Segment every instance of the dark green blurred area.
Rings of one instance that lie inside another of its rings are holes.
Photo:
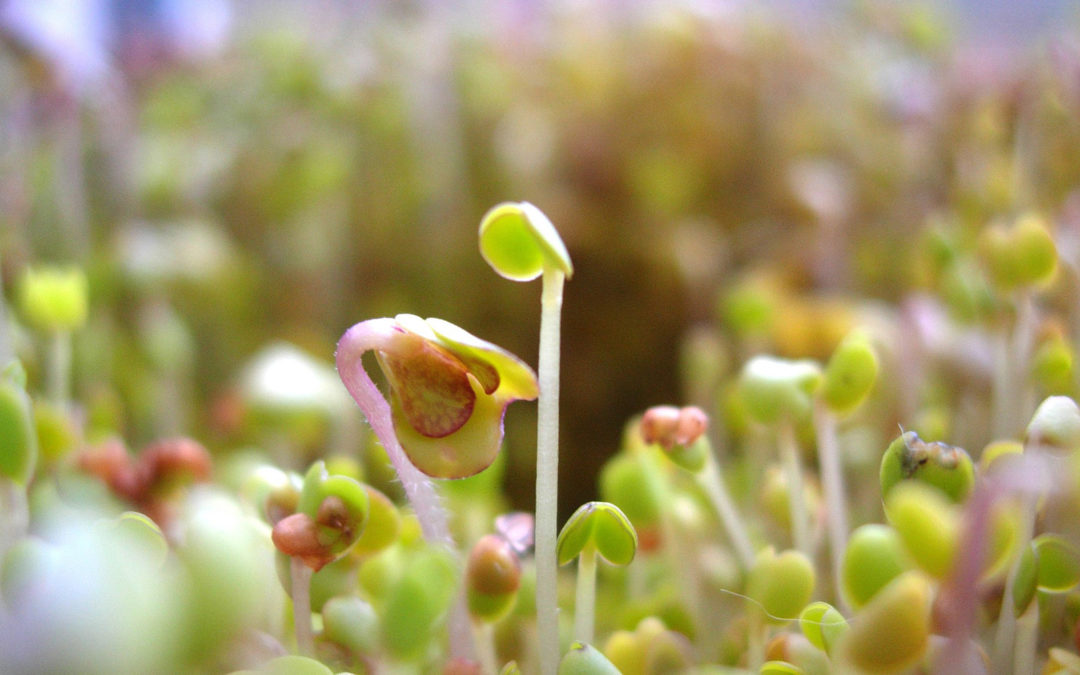
[[[176,426],[222,453],[255,438],[235,424],[234,393],[241,370],[264,345],[284,339],[329,362],[343,330],[362,319],[405,313],[441,317],[536,363],[540,284],[514,284],[497,277],[477,254],[476,230],[483,212],[502,200],[528,200],[543,209],[559,229],[575,263],[564,301],[561,502],[564,515],[593,494],[598,466],[616,449],[625,419],[652,404],[684,402],[678,351],[688,328],[700,322],[717,324],[721,294],[750,272],[774,274],[793,292],[816,298],[896,299],[922,281],[915,248],[928,224],[947,222],[961,240],[992,219],[1030,209],[1062,214],[1080,178],[1080,48],[1075,29],[1012,50],[960,41],[930,3],[862,3],[828,20],[745,5],[613,4],[605,10],[489,2],[483,15],[404,3],[285,5],[241,5],[231,42],[211,58],[119,61],[105,83],[79,90],[65,86],[49,63],[8,35],[0,55],[0,260],[7,297],[25,266],[46,262],[78,262],[91,276],[91,321],[76,337],[76,396],[95,410],[110,410],[119,431],[136,445]],[[508,493],[519,508],[531,505],[535,406],[517,403],[508,410]],[[179,409],[164,415],[151,392],[161,377],[177,382]],[[32,333],[18,337],[34,376]],[[806,356],[823,357],[833,345],[810,342]]]

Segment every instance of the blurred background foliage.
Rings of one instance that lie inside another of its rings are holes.
[[[477,254],[476,231],[482,212],[502,200],[531,200],[549,215],[567,243],[577,271],[566,290],[563,336],[563,514],[592,495],[597,467],[617,448],[624,419],[650,405],[695,397],[679,367],[687,335],[703,339],[719,372],[730,372],[746,354],[723,350],[738,289],[773,288],[791,300],[750,350],[824,358],[847,329],[850,307],[876,300],[897,304],[910,289],[933,289],[938,267],[989,221],[1032,209],[1051,215],[1061,241],[1080,224],[1080,44],[1071,15],[1041,33],[1008,18],[987,40],[967,28],[963,8],[938,3],[562,2],[472,0],[468,2],[33,2],[0,2],[0,264],[8,298],[27,265],[78,263],[91,277],[91,320],[77,336],[75,389],[87,412],[138,444],[166,433],[188,432],[219,453],[265,441],[240,390],[245,368],[267,345],[286,340],[329,366],[337,338],[356,321],[404,312],[444,318],[535,362],[540,285],[510,284],[496,277]],[[532,504],[533,407],[520,404],[508,410],[507,493],[519,508]],[[291,437],[298,467],[327,450],[326,432]],[[40,378],[30,331],[16,328],[13,346]]]

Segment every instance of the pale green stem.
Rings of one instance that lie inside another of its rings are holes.
[[[56,330],[49,336],[48,388],[50,400],[59,410],[66,410],[69,400],[72,353],[71,332],[64,330]]]
[[[1012,665],[1014,675],[1034,675],[1039,671],[1036,667],[1036,657],[1038,649],[1039,631],[1039,614],[1038,603],[1036,599],[1031,605],[1016,621],[1016,632]]]
[[[719,464],[711,452],[707,456],[705,466],[701,472],[695,474],[695,478],[710,500],[727,533],[742,569],[746,571],[754,564],[754,549],[744,524],[726,487]]]
[[[701,620],[701,608],[700,575],[697,565],[698,558],[692,548],[692,544],[686,540],[674,514],[675,499],[665,477],[665,473],[656,461],[658,451],[643,451],[637,454],[643,467],[645,480],[649,481],[649,489],[658,496],[662,547],[670,567],[681,581],[677,585],[686,608],[696,623]]]
[[[1011,345],[1008,328],[1003,325],[995,330],[993,337],[994,356],[992,390],[993,428],[993,438],[1011,438],[1014,432],[1012,422],[1012,398],[1011,394],[1013,385]]]
[[[536,596],[540,670],[541,675],[555,675],[558,669],[559,649],[557,593],[557,566],[556,562],[558,463],[560,338],[560,323],[564,274],[555,268],[546,266],[542,276],[543,282],[538,371],[539,391],[538,403],[535,529],[535,556],[537,573]]]
[[[597,565],[595,546],[586,546],[579,555],[578,564],[574,616],[574,639],[583,643],[592,644],[594,639],[595,600]]]
[[[298,557],[293,556],[291,560],[291,583],[295,634],[298,653],[303,656],[312,656],[314,652],[314,645],[310,598],[310,587],[313,571]]]
[[[845,487],[841,465],[839,445],[837,439],[837,419],[822,399],[816,399],[814,406],[814,425],[817,438],[817,450],[822,486],[826,503],[826,513],[832,568],[837,600],[843,612],[847,609],[840,592],[842,563],[848,535],[848,519]]]
[[[1017,621],[1013,607],[1014,587],[1020,564],[1021,556],[1018,554],[1007,576],[997,623],[993,656],[993,672],[999,675],[1006,675],[1012,671],[1016,642]],[[1022,497],[1020,530],[1018,534],[1019,550],[1023,550],[1030,542],[1033,535],[1036,510],[1037,496],[1028,494]]]
[[[494,637],[494,632],[493,623],[486,621],[481,621],[474,624],[475,628],[474,633],[477,649],[479,662],[483,673],[487,675],[493,675],[499,672]]]
[[[779,440],[781,459],[787,480],[792,536],[794,548],[812,558],[809,528],[804,493],[804,487],[800,457],[793,423],[786,420],[781,423],[779,431]]]

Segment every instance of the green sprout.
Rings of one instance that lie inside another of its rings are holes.
[[[840,662],[868,673],[891,673],[901,671],[914,665],[922,659],[930,642],[931,624],[930,609],[932,590],[929,580],[919,572],[913,571],[900,575],[879,592],[857,615],[834,649]]]
[[[19,303],[23,315],[31,326],[49,336],[50,342],[48,364],[48,389],[52,402],[59,407],[66,408],[70,394],[71,361],[72,355],[71,334],[86,322],[89,307],[87,278],[79,268],[42,267],[36,269],[28,268],[23,274],[19,288]]]
[[[637,533],[625,514],[615,505],[604,502],[590,502],[578,508],[565,524],[557,540],[556,552],[558,563],[563,566],[578,557],[577,590],[575,608],[574,637],[582,642],[591,643],[593,639],[594,623],[596,575],[596,555],[615,565],[628,565],[634,558],[638,544]]]
[[[557,531],[559,380],[561,311],[564,280],[572,276],[573,269],[567,249],[547,216],[529,202],[499,204],[484,214],[479,227],[479,243],[482,256],[499,275],[515,281],[528,281],[542,275],[541,317],[538,371],[539,383],[535,525],[535,556],[537,572],[537,613],[540,666],[540,675],[554,675],[558,666],[558,643],[555,540]]]
[[[273,526],[272,539],[276,548],[291,559],[291,579],[290,588],[293,599],[296,636],[298,651],[304,655],[313,653],[314,647],[311,620],[310,586],[312,574],[341,557],[359,538],[368,517],[369,502],[368,494],[360,483],[346,476],[328,474],[323,461],[317,461],[306,473],[295,513],[279,520]]]
[[[672,406],[656,406],[647,410],[642,417],[640,431],[642,438],[646,443],[659,445],[669,459],[678,466],[692,474],[710,500],[727,532],[740,563],[744,569],[749,569],[754,560],[754,549],[744,523],[728,491],[707,435],[708,417],[705,412],[695,406],[680,408]]]
[[[826,367],[820,390],[814,405],[814,426],[817,437],[818,458],[826,505],[826,515],[834,580],[839,586],[848,532],[848,509],[837,437],[838,418],[855,410],[869,394],[877,378],[879,366],[877,356],[867,336],[861,332],[854,332],[845,337],[834,351]]]
[[[792,537],[796,549],[808,555],[811,551],[810,529],[804,501],[801,460],[795,432],[796,424],[810,416],[813,404],[813,397],[822,380],[821,368],[817,363],[809,360],[793,361],[758,355],[745,364],[739,380],[740,392],[748,414],[758,423],[774,427],[777,432],[781,460],[783,464],[791,497],[789,502]]]
[[[955,503],[962,503],[971,492],[975,481],[975,470],[973,462],[965,450],[938,441],[932,442],[923,441],[915,431],[906,431],[894,440],[883,455],[879,475],[882,495],[886,498],[896,485],[905,480],[916,480],[936,488]]]

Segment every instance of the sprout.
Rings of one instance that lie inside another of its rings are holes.
[[[479,244],[482,255],[497,274],[514,281],[528,281],[542,275],[539,365],[540,394],[538,403],[535,529],[535,555],[537,571],[537,615],[540,667],[540,675],[555,675],[558,661],[558,642],[555,544],[557,524],[558,462],[558,415],[561,311],[564,280],[572,276],[573,268],[566,247],[549,219],[536,207],[526,202],[498,204],[486,213],[479,226]]]
[[[1057,253],[1055,244],[1043,218],[1034,214],[1026,214],[1009,226],[999,223],[984,228],[980,234],[979,251],[994,283],[1002,290],[1009,291],[1025,286],[1042,283],[1052,278],[1057,266]]]
[[[37,458],[38,446],[31,409],[31,403],[23,385],[19,383],[20,376],[15,371],[21,372],[21,367],[8,367],[0,376],[0,481],[11,481],[20,486],[25,486],[32,476]],[[0,552],[4,547],[3,542],[0,542]]]
[[[878,591],[908,568],[902,539],[893,528],[879,524],[866,524],[852,532],[844,555],[841,578],[844,597],[851,606],[857,609],[868,603]]]
[[[339,558],[357,541],[367,520],[369,507],[368,495],[361,484],[346,476],[328,474],[322,460],[314,463],[305,476],[297,505],[297,512],[279,520],[273,525],[272,540],[277,549],[291,558],[291,579],[290,588],[293,599],[297,646],[301,654],[309,654],[313,651],[310,592],[311,575]]]
[[[747,579],[746,594],[755,601],[768,622],[782,624],[796,619],[812,597],[815,584],[815,573],[813,565],[805,554],[790,549],[777,554],[772,547],[766,547],[759,552]]]
[[[848,335],[834,351],[826,367],[821,386],[821,396],[830,409],[839,414],[851,412],[866,398],[872,388],[878,374],[878,364],[877,357],[865,334],[857,332]]]
[[[470,611],[473,616],[484,621],[493,622],[504,616],[512,608],[521,579],[521,566],[517,555],[507,541],[498,535],[489,534],[481,537],[473,547],[466,565],[466,586]]]
[[[818,601],[807,605],[799,615],[800,630],[814,646],[828,654],[832,653],[835,646],[850,628],[847,622],[837,609],[827,603]]]
[[[578,556],[579,562],[574,633],[577,639],[587,642],[592,642],[595,605],[596,554],[615,565],[628,565],[634,558],[638,543],[636,531],[623,512],[613,504],[602,502],[590,502],[579,507],[566,523],[559,535],[556,550],[558,563],[563,566]]]
[[[882,494],[886,499],[894,486],[905,480],[916,480],[939,489],[954,503],[962,503],[970,493],[974,484],[974,465],[969,455],[962,449],[938,441],[932,442],[923,442],[915,431],[908,431],[903,433],[892,442],[883,456],[879,474]]]
[[[349,329],[339,343],[336,357],[339,376],[364,413],[391,460],[429,541],[451,544],[450,532],[434,486],[421,475],[454,478],[475,474],[490,465],[499,450],[503,432],[502,421],[506,406],[513,400],[536,398],[537,385],[534,373],[517,358],[451,324],[435,319],[425,321],[413,315],[400,315],[394,319],[387,318],[364,321]],[[389,383],[391,400],[388,404],[362,366],[363,353],[374,350]]]
[[[1044,400],[1036,410],[1027,428],[1026,435],[1026,444],[1039,446],[1062,451],[1069,451],[1080,448],[1080,409],[1071,398],[1063,396],[1051,396]]]
[[[578,641],[573,643],[568,651],[561,661],[558,670],[558,675],[620,675],[620,670],[613,665],[601,652],[589,644]]]
[[[844,635],[836,649],[842,660],[867,673],[887,673],[900,671],[917,663],[924,655],[928,646],[931,627],[930,621],[931,589],[929,581],[919,573],[913,571],[902,574],[881,590],[869,604],[861,610],[852,622],[850,630]]]
[[[69,332],[84,325],[88,314],[88,286],[85,274],[78,268],[43,267],[36,269],[26,269],[20,286],[19,300],[23,315],[34,328],[46,333]]]
[[[956,558],[959,529],[959,516],[956,505],[950,502],[940,491],[916,481],[908,481],[896,486],[885,498],[885,512],[890,523],[899,535],[913,561],[922,569],[933,577],[940,579],[950,572]]]

